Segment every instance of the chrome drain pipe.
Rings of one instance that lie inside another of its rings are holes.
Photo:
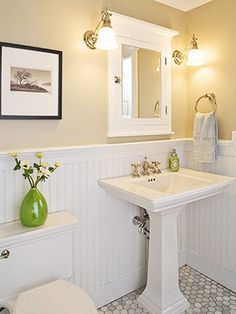
[[[149,221],[149,216],[146,210],[144,210],[143,216],[142,218],[138,216],[135,216],[133,219],[133,224],[137,226],[138,226],[138,231],[139,233],[144,235],[148,240],[150,236],[150,232],[147,228],[146,226],[148,219]]]

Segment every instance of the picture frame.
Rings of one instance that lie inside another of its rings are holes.
[[[0,42],[0,119],[62,119],[62,51],[43,48],[10,43]]]

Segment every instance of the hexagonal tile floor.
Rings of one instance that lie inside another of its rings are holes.
[[[188,266],[183,266],[180,270],[179,274],[180,284],[180,289],[190,303],[190,308],[184,312],[185,314],[194,313],[223,314],[236,314],[236,294]],[[149,313],[145,309],[141,308],[137,303],[136,299],[143,290],[143,288],[135,291],[105,306],[98,310],[99,313],[110,314],[136,314]]]

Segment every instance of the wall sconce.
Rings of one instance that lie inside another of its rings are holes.
[[[196,36],[193,33],[192,39],[190,45],[186,48],[185,48],[183,52],[176,50],[173,53],[173,57],[174,61],[177,65],[181,65],[184,61],[186,58],[187,60],[186,65],[191,66],[199,66],[204,64],[202,50],[201,52],[198,48],[197,40],[198,40]]]
[[[102,16],[95,30],[96,31],[88,30],[84,35],[84,40],[87,46],[91,49],[112,50],[117,48],[118,46],[115,35],[115,33],[111,26],[111,21],[110,17],[113,15],[106,9],[102,12]]]

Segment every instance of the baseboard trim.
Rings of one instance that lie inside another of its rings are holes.
[[[99,308],[135,290],[145,285],[146,284],[147,276],[147,268],[144,268],[137,271],[132,272],[130,273],[126,276],[113,281],[113,282],[109,283],[105,286],[95,290],[89,292],[89,294],[95,303],[97,308]]]
[[[212,263],[201,257],[189,251],[186,251],[186,261],[187,265],[193,268],[202,273],[206,276],[212,279],[231,290],[236,293],[236,273],[228,271],[223,267],[220,265]]]
[[[111,302],[145,285],[146,285],[147,275],[147,268],[143,268],[143,269],[133,272],[122,278],[113,281],[113,282],[109,283],[105,286],[89,292],[89,294],[95,303],[98,308],[110,303]],[[186,251],[184,250],[179,253],[179,268],[186,264]]]

